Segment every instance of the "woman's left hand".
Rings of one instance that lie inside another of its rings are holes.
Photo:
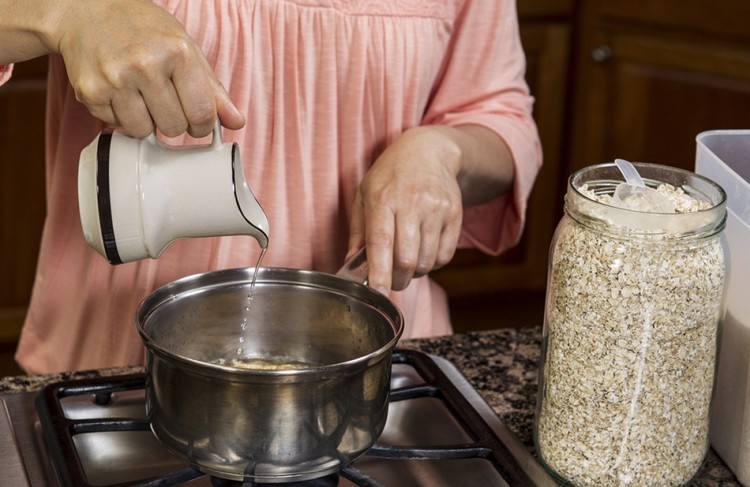
[[[367,249],[368,281],[370,286],[386,295],[391,290],[404,290],[413,277],[420,277],[448,263],[455,253],[460,233],[464,206],[488,200],[507,191],[513,178],[512,160],[505,144],[495,133],[478,126],[449,127],[436,125],[415,127],[406,131],[379,156],[364,178],[356,195],[349,240],[349,256],[365,245]]]

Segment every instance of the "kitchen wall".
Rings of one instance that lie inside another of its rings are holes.
[[[717,0],[710,2],[674,0],[518,0],[523,42],[528,56],[528,80],[536,98],[535,113],[546,158],[530,201],[527,227],[519,245],[496,259],[473,251],[460,251],[453,263],[433,275],[449,292],[456,331],[509,326],[536,326],[542,324],[548,246],[561,212],[567,176],[578,168],[620,157],[638,161],[656,162],[693,169],[696,135],[703,130],[726,128],[750,128],[750,31],[746,27],[750,12],[748,0]],[[4,279],[0,280],[0,376],[14,372],[12,357],[31,286],[44,211],[43,153],[45,60],[18,64],[14,79],[0,90],[0,271]]]

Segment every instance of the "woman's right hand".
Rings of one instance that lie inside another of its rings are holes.
[[[120,127],[134,137],[145,137],[157,128],[169,138],[187,132],[196,138],[210,134],[218,118],[226,128],[238,129],[244,126],[244,119],[213,72],[200,48],[175,18],[150,0],[75,0],[63,2],[56,0],[59,9],[58,22],[48,39],[50,50],[61,54],[77,98],[96,117],[109,124]]]

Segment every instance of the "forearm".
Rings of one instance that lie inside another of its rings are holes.
[[[458,177],[459,184],[461,188],[464,206],[470,206],[487,202],[508,192],[512,186],[515,171],[511,152],[503,139],[493,131],[485,127],[477,125],[462,125],[454,128],[460,134],[458,138],[462,151],[462,167]]]
[[[45,55],[51,52],[56,52],[56,47],[52,41],[58,10],[64,7],[64,1],[56,0],[0,0],[0,54],[0,64],[7,64],[23,61]]]

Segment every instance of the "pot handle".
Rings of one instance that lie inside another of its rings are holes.
[[[350,258],[346,261],[336,274],[336,276],[360,283],[367,284],[368,276],[368,269],[366,253],[366,247],[363,247]]]

